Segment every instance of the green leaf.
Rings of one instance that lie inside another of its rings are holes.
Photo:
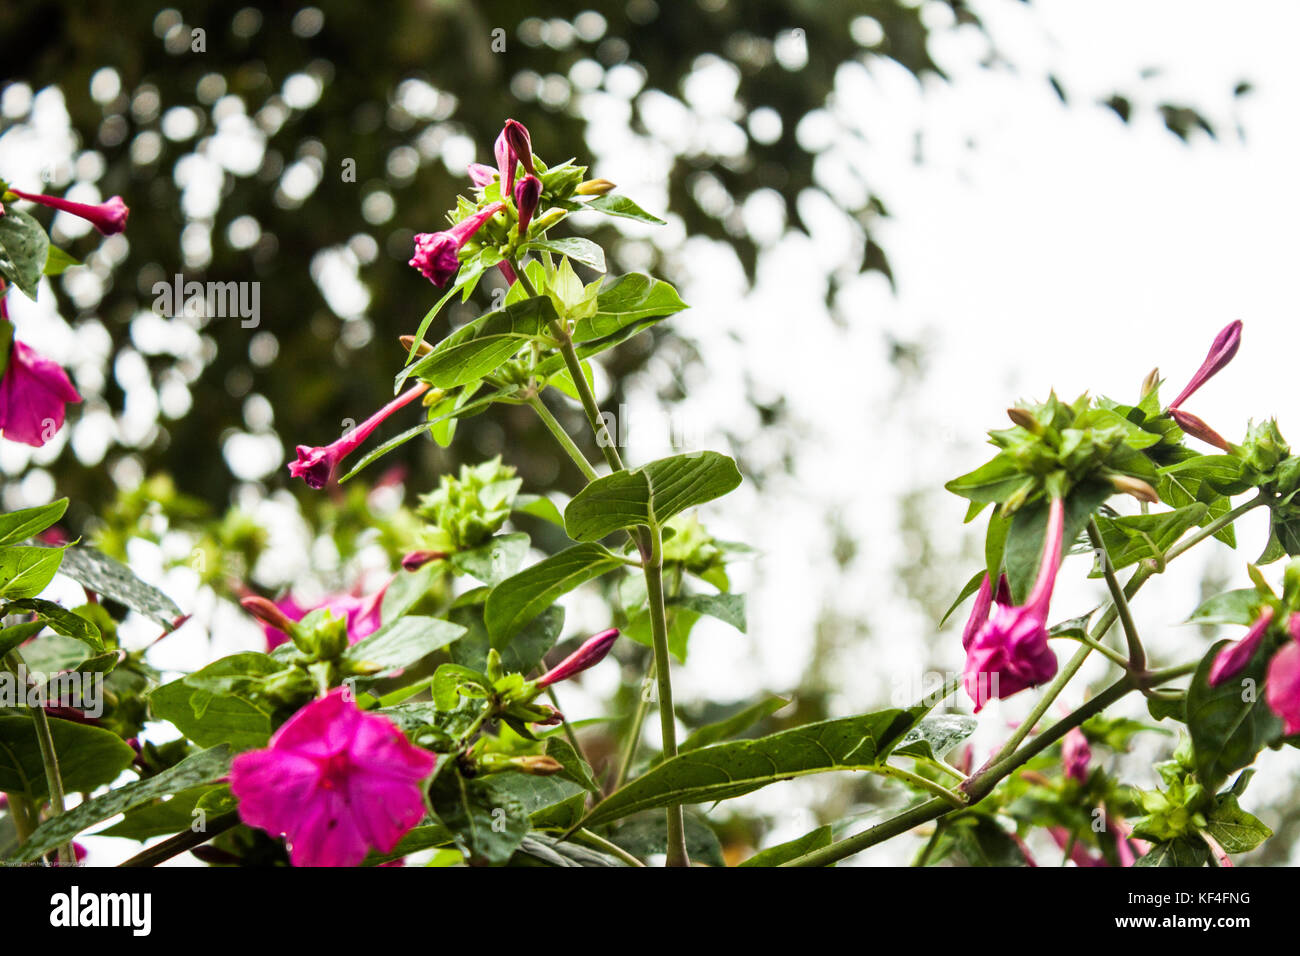
[[[144,615],[169,631],[175,627],[182,613],[175,603],[158,589],[142,581],[125,565],[92,548],[80,545],[67,548],[59,571],[94,592],[125,605],[130,609]]]
[[[518,494],[513,501],[513,511],[544,520],[563,529],[563,517],[559,509],[551,499],[543,496],[527,494]]]
[[[453,835],[456,843],[471,863],[497,865],[506,864],[530,829],[529,814],[518,796],[500,782],[503,773],[468,780],[455,771],[438,774],[430,792],[431,804],[439,819]]]
[[[578,541],[595,541],[615,531],[639,525],[661,524],[680,512],[725,495],[741,483],[741,476],[733,460],[714,451],[679,455],[655,461],[634,470],[617,472],[592,481],[570,501],[565,511],[565,525],[569,536]]]
[[[1187,726],[1192,740],[1194,756],[1200,782],[1211,792],[1232,772],[1252,764],[1260,750],[1281,738],[1282,723],[1262,699],[1267,655],[1257,654],[1240,674],[1216,687],[1209,686],[1208,674],[1216,655],[1230,642],[1220,641],[1215,644],[1202,660],[1188,688],[1186,703]]]
[[[619,195],[608,194],[591,200],[585,204],[585,208],[593,209],[610,216],[630,219],[648,224],[663,225],[665,221],[645,211],[629,198]]]
[[[496,585],[518,571],[528,554],[530,543],[529,536],[523,532],[495,535],[479,547],[453,554],[450,560],[454,568],[490,586]]]
[[[0,274],[32,299],[36,299],[38,287],[48,255],[49,239],[45,231],[38,221],[25,212],[8,207],[4,216],[0,216]]]
[[[43,274],[49,276],[56,276],[61,274],[69,268],[82,265],[81,261],[77,259],[69,253],[51,244],[48,248],[47,258],[43,270]]]
[[[7,614],[22,610],[34,612],[38,620],[52,628],[56,633],[73,638],[89,646],[93,651],[103,654],[106,650],[99,628],[89,620],[53,602],[35,598],[28,598],[11,602],[5,605],[3,613]]]
[[[135,759],[134,751],[115,734],[98,727],[49,717],[50,730],[64,788],[67,793],[88,792],[112,782]],[[0,791],[24,793],[41,802],[49,795],[40,748],[32,717],[28,716],[0,716]]]
[[[1000,503],[1011,497],[1029,479],[1006,454],[1000,454],[976,469],[945,484],[946,490],[977,503]]]
[[[1256,588],[1243,588],[1217,594],[1205,600],[1190,616],[1187,623],[1204,625],[1215,624],[1236,624],[1248,626],[1256,620],[1263,599]]]
[[[880,764],[904,735],[918,722],[925,709],[917,707],[907,711],[896,709],[811,724],[757,739],[714,744],[669,759],[606,798],[589,813],[581,826],[590,827],[645,810],[673,805],[716,801],[737,797],[776,782],[810,774],[841,770],[871,770]]]
[[[683,753],[729,739],[746,730],[789,704],[791,699],[773,695],[765,697],[722,720],[699,727],[679,744],[679,753]]]
[[[464,292],[466,297],[472,292],[482,275],[490,265],[486,258],[477,258],[462,265],[457,275],[456,280],[423,317],[413,337],[412,344],[407,357],[407,367],[415,359],[419,346],[432,322],[444,305],[458,293]],[[399,377],[398,388],[405,379],[406,374]]]
[[[1033,504],[1022,508],[1016,513],[1008,533],[1005,556],[1006,571],[1013,599],[1018,604],[1023,603],[1033,585],[1042,553],[1047,521],[1048,501],[1040,500]],[[1067,551],[1084,529],[1093,513],[1114,491],[1108,484],[1088,483],[1077,486],[1066,498],[1063,543],[1063,549]]]
[[[508,672],[529,673],[539,665],[545,655],[554,645],[562,632],[565,615],[563,607],[552,605],[531,621],[500,650],[503,668]],[[450,615],[452,620],[468,628],[468,633],[450,647],[453,662],[480,671],[485,669],[491,644],[482,617],[482,606],[455,608]]]
[[[644,860],[657,855],[666,855],[668,846],[667,821],[662,813],[649,813],[618,823],[609,834],[609,839],[635,857]],[[700,814],[687,812],[684,816],[684,835],[688,856],[693,863],[719,868],[726,866],[720,841],[706,820]]]
[[[1240,807],[1235,794],[1229,793],[1218,798],[1213,810],[1209,815],[1207,830],[1225,851],[1231,854],[1247,852],[1255,849],[1273,835],[1273,831],[1257,818]]]
[[[805,854],[829,846],[832,841],[832,826],[824,825],[801,837],[764,849],[740,864],[741,867],[773,867],[778,866]]]
[[[595,315],[577,321],[573,335],[574,341],[581,344],[608,338],[630,328],[639,331],[651,324],[687,308],[671,284],[642,273],[630,273],[613,280],[602,289],[597,299]]]
[[[747,629],[745,594],[721,593],[678,596],[668,601],[668,606],[683,608],[721,620],[744,634]]]
[[[501,649],[532,620],[564,594],[584,583],[622,565],[619,558],[598,544],[578,544],[543,560],[498,584],[489,594],[485,607],[484,619],[493,647]]]
[[[577,784],[596,796],[601,795],[601,789],[594,779],[590,768],[569,742],[562,737],[552,736],[547,739],[546,754],[554,758],[565,768],[561,776]]]
[[[45,622],[40,621],[23,622],[0,629],[0,658],[33,637],[45,628]]]
[[[1168,842],[1154,845],[1147,853],[1136,860],[1134,867],[1170,867],[1193,868],[1204,866],[1209,858],[1209,848],[1202,841],[1189,838],[1181,838]]]
[[[238,695],[213,695],[210,691],[196,689],[183,678],[154,689],[149,696],[150,710],[157,719],[169,721],[188,738],[201,746],[210,747],[225,744],[238,751],[264,747],[272,730],[269,711]]]
[[[1113,566],[1117,569],[1131,565],[1150,557],[1162,557],[1187,530],[1202,523],[1210,508],[1203,503],[1197,502],[1170,512],[1130,515],[1113,518],[1099,515],[1097,522]]]
[[[63,517],[68,505],[68,498],[62,498],[45,505],[0,515],[0,547],[19,542],[38,534],[54,524]]]
[[[408,376],[415,376],[438,388],[448,389],[482,379],[508,360],[530,340],[546,332],[548,325],[557,319],[551,300],[545,296],[535,296],[483,316],[458,329],[434,347],[433,351],[402,372],[398,384]]]
[[[896,756],[936,759],[942,758],[945,754],[972,734],[979,723],[974,717],[954,714],[937,714],[924,717],[919,724],[907,733],[893,752]]]
[[[939,623],[941,628],[949,618],[965,601],[969,597],[978,591],[986,576],[986,571],[982,568],[970,578],[944,614]]]
[[[410,666],[437,650],[447,646],[466,633],[465,628],[445,620],[421,616],[404,616],[382,626],[373,633],[350,647],[344,653],[343,658],[355,673],[378,673]]]
[[[231,760],[230,748],[215,747],[187,757],[176,765],[153,776],[129,783],[83,803],[61,815],[45,822],[36,828],[18,856],[18,862],[31,862],[57,846],[70,840],[84,830],[141,804],[217,780],[228,772]]]
[[[190,788],[179,792],[172,796],[141,805],[127,812],[122,821],[94,835],[116,837],[142,841],[157,836],[177,833],[190,828],[197,818],[195,812],[200,799],[215,790],[222,789],[221,785],[209,784]]]
[[[10,546],[0,552],[0,598],[11,599],[32,598],[41,593],[48,585],[58,571],[65,552],[63,548],[28,546]]]
[[[591,240],[580,237],[566,237],[558,239],[544,239],[531,241],[522,246],[520,251],[548,251],[571,259],[602,273],[607,270],[603,248]]]

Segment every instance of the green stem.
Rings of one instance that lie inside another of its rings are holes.
[[[1072,635],[1057,635],[1065,640],[1073,640],[1102,654],[1118,666],[1126,670],[1128,669],[1128,659],[1115,650],[1085,634],[1079,637]]]
[[[47,714],[42,705],[29,708],[32,718],[44,768],[48,792],[51,818],[61,815],[65,810],[65,797],[57,755]],[[20,651],[16,649],[9,652],[5,663],[16,676],[20,673],[28,673]],[[57,847],[57,860],[62,865],[75,865],[75,854],[70,842]]]
[[[24,794],[9,792],[5,794],[10,814],[15,830],[19,846],[26,842],[34,828],[33,817],[34,812],[30,799]]]
[[[573,727],[567,718],[563,718],[561,722],[564,732],[569,742],[579,759],[585,759],[584,754]],[[559,703],[557,695],[552,687],[548,687],[547,692],[548,696],[556,710],[562,714],[563,710]]]
[[[873,768],[872,772],[898,779],[948,802],[951,807],[960,809],[967,805],[967,801],[963,795],[954,792],[933,781],[912,772],[891,765],[883,764]]]
[[[655,663],[652,658],[638,694],[638,701],[620,758],[619,768],[615,778],[611,792],[620,789],[626,781],[639,746],[643,725],[649,709],[649,700],[646,694],[646,682],[655,680]]]
[[[662,538],[659,526],[639,527],[633,536],[641,556],[646,581],[656,666],[664,759],[677,755],[675,713],[673,707],[662,571]],[[598,445],[609,467],[615,471],[626,470],[621,456],[602,419],[600,409],[584,373],[571,334],[562,319],[550,323],[550,327]],[[667,807],[668,866],[690,866],[685,843],[683,811],[680,805]],[[537,296],[538,292],[515,257],[508,260],[524,290],[531,296]]]
[[[1088,536],[1098,557],[1103,573],[1126,638],[1128,651],[1127,668],[1138,675],[1146,670],[1146,653],[1137,630],[1128,602],[1111,561],[1099,528],[1094,517],[1090,517],[1087,529]]]
[[[540,397],[536,395],[529,399],[528,403],[536,412],[556,440],[574,463],[582,472],[588,482],[595,480],[598,476],[595,470],[562,426],[554,417]]]
[[[240,816],[233,812],[213,819],[204,830],[196,833],[188,830],[150,847],[120,864],[124,868],[153,867],[184,852],[194,849],[239,824]]]

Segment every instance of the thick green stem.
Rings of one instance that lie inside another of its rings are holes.
[[[629,852],[585,828],[577,830],[574,834],[574,839],[587,844],[619,859],[631,867],[645,867],[644,863]]]
[[[873,772],[898,779],[948,802],[952,808],[964,808],[967,804],[967,800],[963,794],[956,793],[941,785],[917,774],[891,765],[883,764],[874,769]]]
[[[677,755],[675,713],[673,707],[662,570],[662,540],[659,526],[636,528],[633,536],[641,556],[646,581],[655,660],[661,722],[663,753],[666,760]],[[597,402],[585,375],[571,335],[563,319],[550,323],[550,329],[565,363],[594,436],[609,467],[616,472],[626,469],[614,441],[606,428]],[[666,808],[668,841],[667,862],[668,866],[690,866],[685,842],[683,809],[679,805]],[[525,291],[532,297],[539,293],[517,260],[512,258],[509,263]]]
[[[202,832],[185,831],[155,845],[130,858],[118,866],[125,868],[153,867],[184,852],[194,849],[239,824],[241,818],[233,812],[211,820]]]

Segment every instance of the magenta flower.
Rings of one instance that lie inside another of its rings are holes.
[[[42,356],[22,342],[14,341],[0,387],[0,433],[7,439],[38,447],[49,441],[65,422],[65,404],[79,403],[82,399],[65,372],[58,364]]]
[[[1239,640],[1224,647],[1215,658],[1208,673],[1209,686],[1218,686],[1241,672],[1247,665],[1256,652],[1274,617],[1274,608],[1265,604],[1261,609],[1259,615],[1251,625],[1247,633]]]
[[[436,756],[411,744],[393,723],[382,716],[365,714],[345,696],[343,687],[303,707],[274,733],[267,749],[241,754],[233,762],[229,779],[241,819],[247,824],[286,838],[294,866],[355,866],[363,861],[370,847],[387,854],[425,815],[421,784],[433,771]]]
[[[350,454],[387,418],[426,391],[429,387],[427,383],[419,383],[390,402],[361,424],[350,430],[328,446],[312,447],[300,445],[296,448],[297,460],[288,464],[291,477],[302,477],[311,489],[320,489],[330,481],[339,463]]]
[[[1221,330],[1215,338],[1203,363],[1185,387],[1169,406],[1170,410],[1176,409],[1212,377],[1224,368],[1234,357],[1240,345],[1243,323],[1237,319]]]
[[[520,179],[515,188],[514,196],[518,213],[518,234],[521,238],[526,237],[529,225],[538,206],[542,189],[541,181],[535,175],[529,174]]]
[[[286,625],[300,621],[311,612],[323,609],[329,611],[334,617],[346,620],[349,643],[354,644],[378,630],[382,623],[381,614],[382,603],[392,578],[371,595],[337,594],[311,606],[304,606],[290,593],[273,603],[263,598],[246,598],[240,603],[261,621],[269,651],[291,639],[284,629]],[[260,613],[252,605],[253,600],[261,602],[273,608],[273,613]]]
[[[600,662],[609,652],[620,633],[618,629],[614,628],[600,633],[588,639],[575,651],[535,681],[537,688],[545,688],[551,685],[568,679]]]
[[[1087,738],[1079,728],[1075,727],[1066,734],[1062,742],[1062,760],[1065,776],[1082,783],[1087,781],[1092,754]]]
[[[1043,551],[1037,579],[1025,604],[1019,607],[1003,601],[978,600],[966,630],[968,637],[964,684],[978,712],[990,698],[1004,699],[1022,690],[1051,679],[1057,671],[1057,659],[1048,645],[1047,618],[1053,586],[1062,558],[1061,552],[1064,524],[1064,506],[1061,499],[1053,498],[1050,504]]]
[[[1300,734],[1300,642],[1300,614],[1293,613],[1287,624],[1293,639],[1276,653],[1270,663],[1266,677],[1265,698],[1271,710],[1284,720],[1284,733],[1288,736]]]
[[[506,136],[504,128],[494,143],[494,157],[496,161],[502,187],[502,196],[512,195],[515,181],[516,160]]]
[[[414,241],[415,251],[408,264],[419,271],[434,284],[442,289],[459,269],[459,251],[480,228],[484,223],[504,207],[504,202],[496,202],[456,224],[449,229],[441,232],[416,234]]]
[[[84,204],[41,194],[34,194],[9,187],[9,191],[23,199],[80,217],[88,221],[103,235],[114,235],[124,231],[130,211],[120,196],[114,196],[104,203],[98,204]]]
[[[468,166],[467,173],[472,183],[476,186],[481,188],[491,184],[495,180],[497,173],[492,167],[479,163],[472,163]]]

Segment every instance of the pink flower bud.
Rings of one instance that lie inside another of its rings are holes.
[[[1176,409],[1206,382],[1225,367],[1235,355],[1240,345],[1243,323],[1237,319],[1221,330],[1215,338],[1203,363],[1185,387],[1168,407],[1172,410]]]
[[[478,163],[471,163],[467,170],[469,178],[474,185],[481,188],[491,184],[496,179],[497,173],[492,167]]]
[[[1256,652],[1274,617],[1274,608],[1265,604],[1261,609],[1259,615],[1242,638],[1224,647],[1216,657],[1209,670],[1208,679],[1210,686],[1217,686],[1234,677],[1244,669]]]
[[[440,232],[417,234],[414,239],[415,252],[408,264],[419,271],[439,288],[444,287],[459,269],[459,251],[484,223],[504,207],[504,202],[497,202],[470,216],[448,229]]]
[[[1078,727],[1071,729],[1065,736],[1062,742],[1062,760],[1064,771],[1066,776],[1081,783],[1086,782],[1092,755],[1091,749],[1086,737]]]
[[[538,206],[542,189],[542,185],[539,179],[532,174],[528,174],[521,179],[515,187],[514,196],[518,213],[518,234],[521,239],[527,236],[528,227]]]
[[[531,174],[535,173],[535,169],[532,156],[531,140],[529,132],[524,125],[513,119],[508,119],[504,125],[503,135],[515,159],[522,164],[527,173]]]
[[[124,231],[130,211],[120,196],[114,196],[104,203],[98,204],[85,204],[40,194],[32,194],[10,187],[9,191],[23,199],[53,208],[87,220],[103,235],[113,235]]]
[[[1231,444],[1200,418],[1193,414],[1180,409],[1171,408],[1169,413],[1181,429],[1188,434],[1229,453],[1233,451]]]
[[[568,679],[600,662],[609,652],[620,633],[618,629],[614,628],[598,634],[588,639],[575,651],[541,677],[535,683],[538,688],[545,688],[558,682]]]
[[[317,447],[297,446],[297,460],[288,464],[291,476],[303,478],[311,489],[320,489],[330,481],[339,463],[362,443],[385,419],[429,389],[428,383],[419,383],[390,402],[369,418],[329,445]]]
[[[433,561],[442,560],[448,557],[447,552],[426,550],[421,550],[408,553],[401,560],[402,567],[408,571],[414,571]]]

